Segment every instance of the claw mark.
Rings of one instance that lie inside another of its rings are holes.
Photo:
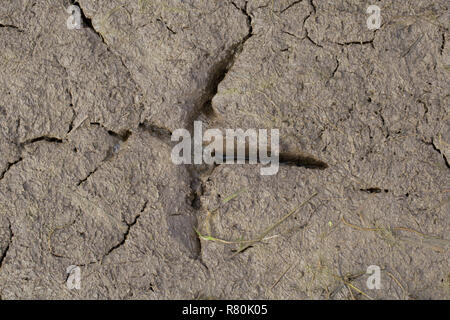
[[[14,25],[6,24],[1,24],[0,22],[0,28],[9,28],[14,29],[21,33],[24,31],[22,30],[18,27]]]
[[[63,143],[63,140],[55,137],[47,136],[40,136],[42,137],[38,137],[24,141],[25,142],[20,143],[20,147],[24,147],[26,145],[32,144],[38,142],[44,141],[52,143]]]

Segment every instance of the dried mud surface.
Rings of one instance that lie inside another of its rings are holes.
[[[450,14],[448,0],[373,1],[382,8],[382,27],[374,31],[366,28],[368,2],[356,0],[321,1],[317,0],[183,0],[79,0],[84,28],[70,31],[66,26],[68,1],[5,0],[0,7],[0,237],[0,299],[450,299],[450,87]],[[170,133],[179,128],[192,128],[193,120],[202,120],[210,128],[280,128],[281,149],[285,151],[309,154],[328,165],[326,169],[281,165],[277,175],[260,176],[260,165],[220,165],[213,168],[172,164]],[[66,268],[72,264],[81,267],[81,290],[68,290]],[[381,266],[381,290],[368,290],[366,268],[371,265]],[[275,224],[295,208],[299,209],[280,224]]]

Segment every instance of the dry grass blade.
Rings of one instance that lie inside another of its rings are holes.
[[[348,281],[344,279],[343,278],[336,275],[333,275],[335,278],[341,281],[348,287],[354,290],[360,294],[371,300],[375,300],[374,299],[358,288]],[[353,297],[353,294],[352,295]]]
[[[232,258],[243,251],[247,249],[255,243],[261,241],[273,230],[286,220],[296,212],[302,207],[304,206],[317,195],[317,192],[312,195],[299,206],[287,214],[274,224],[266,229],[256,240],[241,248],[234,253],[231,257]]]
[[[260,240],[226,240],[218,238],[212,236],[208,236],[201,234],[195,227],[194,229],[196,233],[197,233],[198,237],[202,239],[202,240],[209,241],[217,242],[225,244],[237,244],[254,243],[258,241],[262,241],[271,239],[277,237],[277,235],[269,237],[266,237]]]
[[[222,204],[226,204],[228,202],[232,200],[242,193],[248,190],[246,189],[248,188],[242,188],[231,195],[225,198],[222,202]]]

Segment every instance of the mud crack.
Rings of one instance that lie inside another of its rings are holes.
[[[12,230],[11,224],[9,224],[9,240],[7,245],[5,249],[1,255],[0,258],[0,271],[2,267],[5,259],[12,243],[12,242],[14,235],[13,231]]]
[[[117,154],[118,150],[119,147],[120,149],[120,143],[126,142],[131,135],[131,131],[125,131],[121,133],[117,133],[111,130],[106,129],[103,125],[97,122],[93,122],[89,124],[92,125],[99,126],[102,128],[111,136],[117,140],[118,142],[108,150],[106,155],[103,160],[100,161],[100,162],[95,169],[88,173],[86,177],[80,180],[77,184],[77,186],[79,186],[85,182],[94,174],[100,169],[103,163],[110,160],[111,159]]]
[[[302,2],[304,1],[302,0],[299,0],[295,1],[280,11],[280,14],[282,14],[297,4],[301,3]]]
[[[124,222],[127,226],[127,230],[124,232],[122,240],[116,245],[109,249],[104,255],[101,260],[110,254],[114,251],[119,248],[125,244],[127,240],[132,227],[136,224],[142,212],[144,212],[148,202],[147,200],[144,204],[144,205],[139,214],[135,216],[134,220],[130,223],[127,223],[125,220]]]
[[[87,16],[84,12],[83,8],[79,2],[75,0],[75,2],[71,1],[72,4],[77,5],[80,9],[81,16],[83,25],[94,32],[101,40],[104,45],[105,45],[107,53],[108,52],[109,52],[119,59],[120,62],[125,69],[128,73],[131,80],[139,90],[141,94],[143,91],[139,84],[138,84],[132,76],[132,74],[127,66],[124,61],[122,56],[116,52],[111,49],[103,36],[100,32],[96,30],[94,26],[93,27],[92,19]]]
[[[441,155],[444,161],[447,168],[450,169],[450,165],[449,161],[446,156],[435,143],[433,138],[432,140],[431,138],[431,142],[428,142],[424,140],[422,141],[426,144],[432,146],[433,149]]]
[[[11,163],[8,163],[8,164],[4,171],[0,173],[0,180],[2,180],[8,171],[14,166],[24,160],[23,159],[21,156],[20,158],[15,161]]]

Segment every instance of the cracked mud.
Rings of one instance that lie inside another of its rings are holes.
[[[366,28],[367,1],[271,0],[167,0],[112,0],[46,1],[20,0],[4,2],[0,8],[0,273],[0,299],[450,299],[450,291],[450,106],[449,2],[445,0],[376,1],[382,12],[382,25],[377,31]],[[208,128],[279,128],[281,145],[280,170],[275,176],[260,176],[260,165],[176,165],[171,162],[171,133],[178,128],[192,129],[194,120],[201,120]],[[81,8],[82,29],[68,30],[66,8],[73,3]],[[366,269],[373,264],[381,268],[381,290],[368,290]],[[66,285],[68,265],[81,268],[81,290],[70,290]]]

